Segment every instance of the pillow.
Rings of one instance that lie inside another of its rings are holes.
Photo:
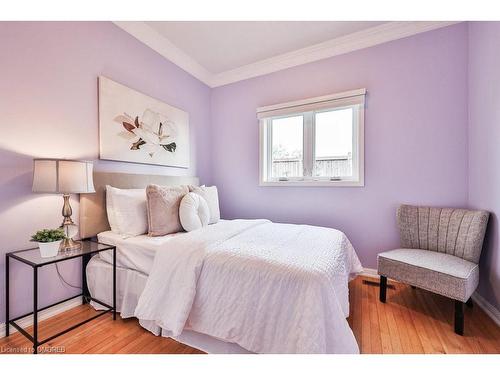
[[[108,220],[112,231],[118,234],[132,236],[142,235],[148,231],[148,226],[146,200],[146,193],[145,189],[121,189],[106,185],[106,204]]]
[[[208,187],[204,186],[199,187],[194,187],[193,192],[199,195],[204,198],[208,205],[210,212],[210,217],[209,224],[217,223],[220,219],[220,215],[218,195],[217,187],[215,186]]]
[[[115,217],[112,199],[112,192],[110,191],[112,187],[108,185],[106,185],[106,210],[109,226],[110,224],[111,231],[115,233],[119,233],[118,226]]]
[[[148,232],[149,236],[161,236],[182,231],[182,228],[179,217],[179,210],[181,199],[189,192],[187,186],[168,186],[150,185],[146,188],[147,204],[147,212],[149,229]]]
[[[196,185],[185,185],[188,187],[189,191],[189,192],[193,192],[195,188],[197,188],[200,186]],[[202,185],[203,187],[206,185]]]
[[[179,213],[180,221],[183,228],[188,232],[198,229],[208,225],[210,217],[210,213],[208,205],[204,198],[197,194],[192,192],[190,192],[183,197],[180,204]]]

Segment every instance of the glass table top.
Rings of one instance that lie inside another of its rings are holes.
[[[55,256],[51,257],[41,257],[39,247],[23,250],[21,250],[9,253],[7,255],[20,261],[35,266],[41,266],[48,264],[62,261],[73,258],[80,257],[85,255],[107,250],[113,249],[114,246],[86,240],[88,241],[75,241],[81,244],[80,248],[64,251],[59,249],[59,253]]]

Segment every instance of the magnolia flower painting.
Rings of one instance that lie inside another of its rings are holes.
[[[176,133],[176,125],[166,117],[147,108],[141,117],[137,116],[134,118],[125,113],[116,117],[114,121],[122,125],[125,130],[118,134],[122,137],[131,141],[131,145],[130,150],[140,150],[142,148],[147,150],[150,157],[154,156],[155,152],[160,152],[164,151],[171,152],[175,152],[177,146],[175,142]]]
[[[104,77],[99,77],[100,159],[126,161],[189,168],[189,142],[188,113],[119,84]]]

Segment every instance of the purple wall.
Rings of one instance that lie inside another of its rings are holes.
[[[222,215],[226,218],[267,218],[280,222],[303,223],[338,228],[348,235],[365,267],[376,268],[376,254],[381,251],[397,247],[399,242],[395,219],[395,209],[401,202],[429,205],[464,206],[467,201],[467,24],[458,24],[453,26],[259,77],[217,88],[212,91],[212,168],[213,182],[219,187]],[[355,89],[365,87],[368,91],[365,124],[365,188],[293,187],[259,187],[258,171],[259,149],[258,124],[255,111],[260,106]]]
[[[42,23],[0,22],[0,220],[0,322],[4,321],[4,252],[33,246],[28,241],[31,233],[43,227],[57,227],[61,221],[62,197],[31,194],[32,157],[59,157],[96,160],[98,155],[97,76],[103,75],[189,112],[191,136],[191,169],[182,169],[113,162],[96,161],[95,170],[124,171],[134,173],[175,174],[198,175],[203,182],[210,182],[210,144],[206,141],[210,135],[210,89],[206,86],[131,36],[109,22],[48,22]],[[13,267],[12,280],[18,286],[13,291],[13,315],[29,311],[32,291],[31,276],[27,268],[17,264]],[[41,307],[65,296],[74,295],[76,291],[61,285],[51,265],[41,270],[40,290],[50,290],[50,294],[41,293]],[[78,261],[61,269],[70,282],[78,284],[81,276]],[[73,199],[74,219],[78,219],[78,200],[76,195]]]
[[[95,169],[139,173],[199,175],[203,183],[213,183],[219,186],[222,213],[225,218],[269,218],[276,221],[320,225],[341,229],[349,236],[365,267],[375,268],[377,252],[398,246],[399,239],[395,221],[395,209],[400,202],[422,204],[478,207],[499,213],[500,173],[496,171],[500,157],[495,142],[500,136],[498,103],[500,99],[499,53],[495,48],[500,32],[499,23],[460,24],[221,87],[212,90],[109,22],[59,23],[18,23],[0,22],[0,130],[0,239],[0,322],[4,320],[4,252],[29,247],[29,234],[42,227],[58,226],[60,222],[61,197],[31,194],[32,157],[61,157],[96,160]],[[362,87],[368,90],[365,126],[365,188],[330,188],[258,187],[258,127],[255,110],[260,106]],[[192,166],[189,170],[124,163],[98,161],[97,75],[103,75],[190,112]],[[498,218],[493,214],[481,267],[480,293],[498,307],[499,291],[492,288],[499,285]],[[13,282],[18,286],[14,291],[12,313],[17,314],[30,310],[31,277],[27,269],[16,265],[13,269]],[[76,292],[61,285],[52,267],[42,270],[41,287],[52,291],[39,302],[44,305]],[[62,270],[70,282],[80,283],[79,263],[75,262]],[[74,219],[78,217],[78,198],[73,196]]]
[[[473,207],[489,210],[492,214],[480,265],[481,275],[481,281],[478,292],[499,310],[500,308],[500,266],[499,243],[500,186],[500,68],[500,51],[499,47],[500,33],[500,22],[471,22],[469,26],[469,193],[469,204]]]

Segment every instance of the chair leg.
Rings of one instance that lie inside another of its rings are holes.
[[[387,280],[387,277],[381,275],[380,278],[380,287],[379,298],[380,302],[385,303],[386,301]]]
[[[471,298],[469,298],[466,303],[467,307],[472,308],[473,306],[473,302]]]
[[[463,336],[464,328],[464,303],[460,301],[456,300],[454,301],[455,305],[455,314],[454,325],[455,333]]]

